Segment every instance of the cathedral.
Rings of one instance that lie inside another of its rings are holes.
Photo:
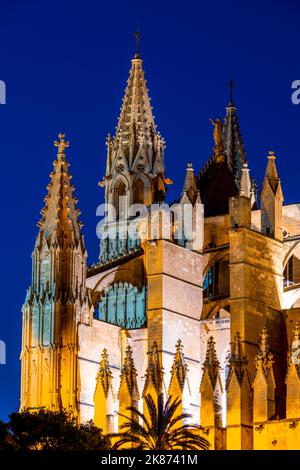
[[[270,449],[299,449],[300,443],[300,305],[300,204],[283,205],[283,195],[274,152],[270,151],[265,160],[265,174],[261,189],[250,173],[236,109],[231,93],[224,119],[211,120],[214,140],[213,152],[202,169],[195,171],[188,161],[181,193],[173,204],[166,204],[167,186],[173,183],[167,176],[164,160],[165,142],[155,123],[140,55],[138,51],[133,58],[115,134],[107,138],[106,172],[99,185],[105,189],[103,219],[97,228],[100,239],[100,255],[97,263],[87,267],[87,254],[69,166],[69,144],[62,133],[55,142],[57,153],[51,173],[32,256],[32,279],[23,306],[20,409],[64,409],[72,411],[82,423],[92,419],[105,432],[117,432],[129,405],[145,411],[144,399],[149,393],[156,401],[159,394],[181,398],[181,411],[191,414],[187,422],[201,424],[203,434],[213,449]]]

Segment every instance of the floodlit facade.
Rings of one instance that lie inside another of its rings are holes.
[[[197,175],[188,163],[180,198],[169,208],[165,203],[167,186],[173,182],[166,176],[164,159],[165,143],[155,124],[140,56],[137,52],[133,59],[115,135],[108,136],[106,172],[100,184],[105,188],[105,216],[98,228],[101,237],[99,262],[87,268],[87,255],[66,154],[68,143],[62,133],[55,143],[58,151],[50,181],[32,259],[32,280],[23,308],[21,409],[45,407],[54,410],[64,408],[76,414],[82,422],[92,419],[106,432],[117,431],[129,406],[139,406],[142,411],[144,397],[149,393],[156,399],[159,393],[183,399],[181,409],[191,414],[191,422],[201,423],[204,435],[215,449],[298,449],[300,444],[300,325],[300,204],[283,205],[283,196],[274,153],[269,151],[261,192],[258,196],[257,184],[250,174],[235,107],[231,95],[224,120],[213,121],[215,146],[212,155]]]

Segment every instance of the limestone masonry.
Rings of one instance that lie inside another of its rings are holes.
[[[140,56],[137,52],[133,59],[115,135],[107,138],[106,174],[100,184],[105,188],[106,217],[100,228],[101,242],[99,262],[87,268],[87,255],[66,153],[69,144],[62,133],[56,142],[57,152],[32,257],[32,279],[23,308],[21,409],[45,407],[54,410],[65,408],[76,414],[82,422],[91,419],[106,432],[117,431],[128,406],[139,406],[143,411],[143,399],[149,392],[156,400],[159,393],[182,398],[182,410],[192,414],[190,422],[201,423],[204,435],[215,449],[300,449],[300,293],[300,204],[283,205],[283,196],[274,153],[269,151],[262,188],[259,196],[256,182],[250,175],[235,107],[231,96],[224,121],[213,121],[215,146],[211,157],[196,176],[190,163],[187,167],[182,193],[171,211],[164,204],[167,185],[173,183],[165,174],[164,154],[165,143],[155,124]],[[188,219],[180,220],[177,213],[190,215],[192,237],[182,229]]]

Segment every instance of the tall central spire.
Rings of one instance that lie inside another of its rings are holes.
[[[115,207],[117,220],[124,212],[124,206],[129,207],[135,203],[149,206],[153,203],[163,201],[165,197],[165,185],[170,183],[165,177],[164,154],[165,142],[156,127],[151,105],[139,50],[140,32],[136,36],[136,52],[131,62],[131,67],[116,129],[115,135],[107,137],[107,155],[106,174],[100,185],[106,188],[106,202]]]
[[[136,138],[140,139],[143,138],[149,141],[154,133],[155,135],[156,128],[153,115],[143,70],[142,65],[142,60],[137,52],[135,56],[132,60],[132,65],[122,105],[117,127],[116,135],[115,139],[120,139],[124,145],[129,144],[129,139],[133,131],[137,132]]]
[[[106,177],[111,175],[116,172],[125,174],[131,172],[144,173],[154,177],[158,174],[164,174],[164,153],[165,143],[157,129],[155,123],[142,64],[142,60],[140,56],[140,34],[138,30],[136,33],[136,52],[134,57],[131,61],[132,64],[123,100],[114,138],[109,136],[107,143],[108,151],[107,173]]]

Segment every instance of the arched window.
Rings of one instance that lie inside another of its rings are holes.
[[[43,259],[41,260],[40,275],[41,287],[42,285],[45,289],[46,288],[49,286],[50,278],[50,260],[48,252],[43,255]]]
[[[144,204],[144,184],[141,178],[139,178],[134,182],[133,195],[133,204]]]
[[[146,289],[145,285],[140,291],[137,287],[127,283],[120,283],[109,286],[101,296],[96,309],[95,310],[94,318],[123,327],[123,328],[130,329],[142,328],[146,322]]]
[[[229,296],[230,289],[229,282],[229,260],[227,255],[220,259],[215,262],[209,269],[204,279],[203,284],[203,297],[205,298],[222,297]]]
[[[290,285],[294,284],[294,256],[291,256],[288,261],[285,267],[283,275],[283,286],[286,287],[290,286]]]
[[[126,187],[125,183],[122,179],[117,182],[117,183],[115,187],[114,193],[114,204],[116,212],[116,220],[121,220],[126,219]]]

